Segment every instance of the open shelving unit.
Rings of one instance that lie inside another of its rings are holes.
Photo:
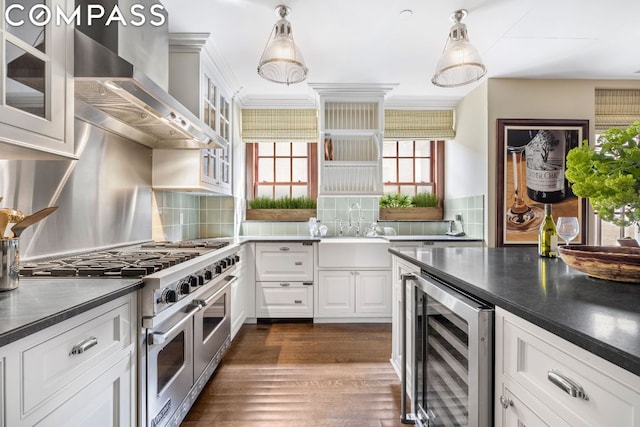
[[[382,131],[382,118],[383,110],[382,99],[359,100],[355,101],[349,100],[321,99],[321,115],[320,119],[321,141],[319,145],[320,173],[320,194],[360,194],[365,195],[382,193],[381,163]]]

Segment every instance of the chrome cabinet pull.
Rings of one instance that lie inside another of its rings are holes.
[[[501,395],[500,398],[500,403],[503,408],[504,409],[508,409],[509,407],[514,405],[512,400],[508,398],[507,398],[503,395]]]
[[[92,336],[84,340],[78,344],[74,345],[69,355],[71,355],[69,356],[81,354],[85,352],[98,344],[98,340],[97,338]]]
[[[302,285],[307,286],[313,286],[313,282],[303,282]]]
[[[290,285],[290,283],[280,283],[280,286],[285,287],[289,287]]]
[[[303,262],[301,261],[297,261],[293,264],[296,266],[302,266],[303,264]]]
[[[550,370],[552,371],[548,371],[548,380],[568,394],[573,397],[589,401],[589,399],[582,386],[577,383],[560,372],[555,370]]]
[[[291,249],[288,247],[280,247],[280,251],[288,251]]]
[[[294,300],[294,303],[297,304],[302,304],[302,300]]]

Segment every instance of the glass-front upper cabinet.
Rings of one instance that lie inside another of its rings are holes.
[[[56,10],[72,12],[74,2],[62,0],[0,0],[3,13],[0,19],[0,60],[3,72],[0,87],[0,158],[11,158],[74,157],[73,131],[73,56],[73,25],[56,21]]]
[[[202,189],[220,194],[231,195],[231,148],[232,110],[230,90],[216,64],[208,33],[171,33],[169,40],[169,92],[192,112],[198,116],[215,131],[218,143],[225,148],[202,149],[200,153],[200,181],[199,185]]]

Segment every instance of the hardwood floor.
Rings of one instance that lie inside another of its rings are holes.
[[[236,427],[243,426],[266,427],[400,427],[400,382],[389,361],[391,353],[391,324],[334,324],[278,323],[271,325],[244,325],[218,369],[183,422],[182,427]]]

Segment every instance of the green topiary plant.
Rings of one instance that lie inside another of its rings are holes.
[[[638,140],[640,133],[640,121],[637,121],[625,129],[612,128],[605,131],[599,138],[596,147],[590,147],[586,140],[581,147],[572,148],[567,155],[567,164],[566,177],[572,184],[573,193],[578,196],[588,198],[593,208],[603,220],[611,222],[619,226],[626,226],[640,223],[640,146]]]

